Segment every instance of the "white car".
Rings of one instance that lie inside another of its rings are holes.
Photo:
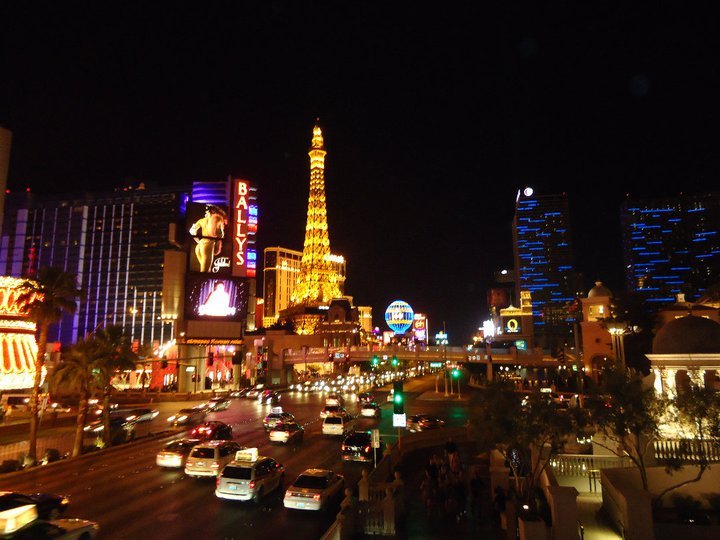
[[[330,470],[322,469],[308,469],[301,473],[286,491],[283,501],[284,506],[289,509],[310,510],[318,511],[324,509],[330,500],[339,496],[343,493],[344,485],[344,477]]]
[[[238,451],[244,449],[239,444],[232,441],[223,440],[210,441],[194,446],[186,461],[184,471],[187,476],[196,477],[204,477],[208,476],[217,477],[224,466],[233,461]]]
[[[273,458],[258,455],[257,448],[249,448],[236,453],[236,459],[224,467],[218,476],[215,493],[216,497],[224,499],[260,502],[264,496],[282,487],[284,476],[284,467]]]
[[[360,414],[363,417],[377,418],[381,418],[382,410],[379,404],[374,402],[370,403],[363,403]]]
[[[184,467],[186,459],[194,447],[204,441],[198,439],[186,438],[170,442],[156,455],[156,464],[161,467],[168,468],[180,468]]]
[[[99,525],[91,521],[80,519],[60,519],[47,521],[38,519],[37,509],[35,505],[25,505],[5,510],[0,512],[0,537],[5,538],[10,538],[14,540],[33,540],[44,539],[73,540],[93,540],[99,532]]]

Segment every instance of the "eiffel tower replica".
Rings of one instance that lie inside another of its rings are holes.
[[[325,320],[328,307],[333,299],[341,297],[338,277],[332,267],[327,218],[324,169],[326,152],[321,127],[315,123],[310,151],[310,185],[304,246],[299,277],[291,296],[289,308],[280,313],[280,319],[291,321],[295,333],[302,335],[315,334],[321,322]]]

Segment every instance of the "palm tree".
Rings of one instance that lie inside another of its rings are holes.
[[[111,440],[110,425],[110,398],[113,388],[112,381],[118,371],[134,369],[139,361],[139,357],[132,349],[131,339],[123,331],[122,326],[109,326],[99,329],[94,335],[94,341],[99,350],[99,355],[94,365],[98,372],[98,382],[103,394],[103,437],[105,444],[109,445]]]
[[[76,300],[82,297],[82,291],[77,288],[77,276],[54,267],[43,267],[38,272],[35,280],[26,280],[20,287],[21,293],[18,298],[18,302],[26,304],[27,313],[36,323],[39,330],[39,335],[37,341],[38,349],[35,361],[35,375],[30,404],[30,424],[29,447],[27,459],[31,464],[35,464],[37,460],[37,437],[39,424],[38,411],[38,405],[42,371],[45,360],[45,353],[47,346],[49,329],[52,324],[59,322],[65,313],[72,314],[78,309]]]
[[[68,350],[63,352],[62,362],[53,373],[52,380],[53,385],[67,384],[80,391],[80,395],[74,443],[72,453],[72,458],[81,454],[83,446],[84,430],[87,418],[89,398],[98,384],[95,366],[100,355],[99,348],[94,340],[82,340],[71,346]]]

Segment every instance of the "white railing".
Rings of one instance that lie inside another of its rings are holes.
[[[700,441],[692,439],[663,439],[654,442],[654,451],[656,460],[677,460],[684,463],[699,463],[706,460],[709,462],[720,462],[720,441],[716,440],[710,440]]]
[[[630,466],[631,462],[628,458],[622,457],[603,455],[571,454],[557,454],[550,460],[549,465],[556,476],[563,476],[586,477],[593,471],[598,471],[604,468],[617,468]]]

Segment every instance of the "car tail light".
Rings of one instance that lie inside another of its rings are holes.
[[[219,488],[221,483],[221,479],[219,476],[216,481],[216,487]]]
[[[212,462],[211,467],[214,468],[219,468],[219,463],[217,462]]]
[[[313,500],[319,501],[321,499],[321,495],[319,494],[314,494],[312,498],[313,498]]]
[[[251,482],[250,480],[249,487],[250,489],[254,489],[256,485],[256,481],[252,480]]]
[[[347,447],[344,443],[341,448],[343,452],[344,451],[347,450]]]
[[[369,453],[370,451],[370,446],[366,446],[364,449],[365,454],[366,453]]]

